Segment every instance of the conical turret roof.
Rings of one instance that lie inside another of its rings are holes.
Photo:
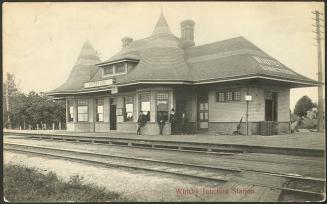
[[[163,13],[162,11],[159,19],[156,25],[152,34],[152,36],[164,34],[171,34],[171,32],[166,20],[163,14]]]
[[[90,40],[86,40],[83,45],[79,56],[75,65],[93,65],[99,62],[100,60],[95,49],[93,47],[89,41]]]
[[[88,40],[86,40],[83,45],[81,51],[73,68],[68,78],[65,83],[58,88],[50,92],[58,92],[73,91],[82,89],[84,87],[84,83],[88,81],[95,75],[98,70],[98,68],[94,65],[100,62],[100,58],[98,56],[96,51]]]

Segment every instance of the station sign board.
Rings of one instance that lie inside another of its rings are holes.
[[[250,95],[245,95],[245,101],[252,101],[252,96]]]
[[[103,80],[91,82],[84,83],[84,88],[89,88],[102,86],[111,85],[113,84],[113,79],[105,79],[107,80]]]
[[[118,93],[118,87],[117,86],[113,86],[111,90],[111,94],[115,94]]]

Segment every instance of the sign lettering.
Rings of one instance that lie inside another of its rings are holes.
[[[268,66],[260,65],[261,66],[263,70],[267,71],[278,72],[283,73],[290,74],[294,75],[294,73],[288,70],[279,68],[273,67]]]
[[[295,75],[295,73],[289,70],[284,68],[281,63],[275,60],[271,59],[264,58],[256,56],[252,56],[259,64],[262,69],[266,71],[277,72],[284,73],[288,74]]]
[[[84,83],[84,88],[88,88],[102,86],[111,85],[113,84],[113,80],[111,79],[106,79],[108,80],[103,80],[99,81],[91,82]]]

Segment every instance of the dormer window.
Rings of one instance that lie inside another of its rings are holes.
[[[114,71],[113,70],[113,66],[111,65],[112,66],[105,67],[104,70],[104,75],[113,75]]]
[[[125,62],[121,62],[123,63],[119,63],[105,66],[103,69],[103,75],[106,76],[111,76],[125,74],[127,73],[127,63]]]
[[[113,76],[126,74],[132,70],[136,66],[139,61],[140,60],[132,59],[121,59],[123,60],[118,60],[114,62],[113,62],[98,64],[98,66],[102,68],[102,76],[105,77],[109,77]]]
[[[120,64],[116,64],[115,67],[115,72],[116,74],[125,73],[126,71],[126,63],[118,63]]]

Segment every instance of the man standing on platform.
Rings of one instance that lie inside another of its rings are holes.
[[[167,119],[167,114],[166,117],[162,111],[159,111],[158,114],[158,119],[160,134],[160,135],[164,134],[162,132],[166,121]]]
[[[174,109],[172,109],[170,114],[169,117],[169,121],[171,124],[171,134],[174,134],[176,130],[176,118]]]
[[[142,111],[141,110],[138,118],[138,124],[137,135],[140,135],[141,133],[141,128],[146,124],[147,120],[145,114],[144,116]]]

